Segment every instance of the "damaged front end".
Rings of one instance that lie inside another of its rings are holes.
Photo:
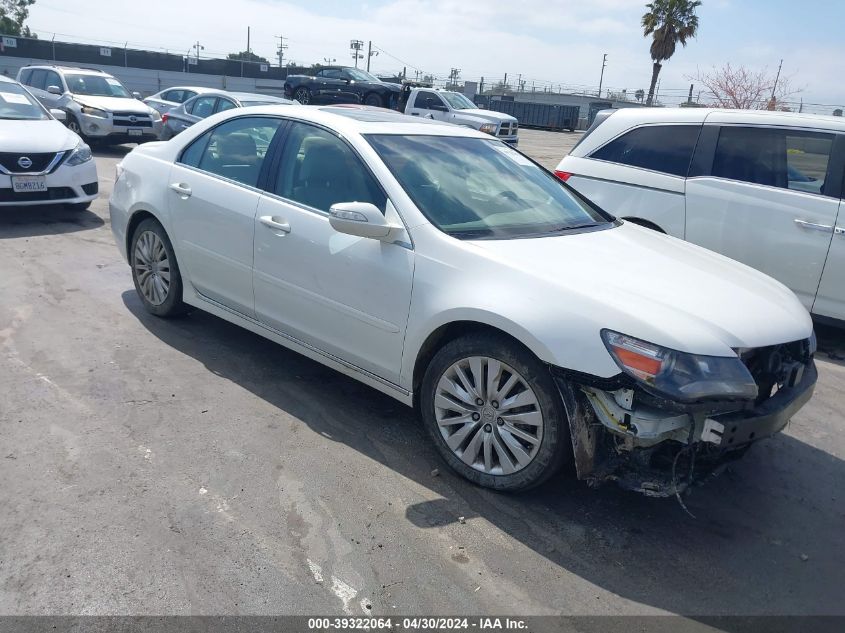
[[[640,362],[630,354],[619,354],[622,373],[611,379],[603,379],[555,367],[552,371],[567,410],[578,478],[594,486],[606,481],[615,481],[622,487],[656,497],[677,495],[692,484],[716,474],[731,461],[740,458],[753,442],[781,431],[792,417],[812,396],[817,377],[814,360],[815,340],[810,339],[762,348],[736,350],[738,361],[747,373],[744,386],[723,385],[728,397],[715,393],[688,398],[680,378],[673,378],[682,387],[672,394],[671,382],[659,380],[660,374],[673,371],[693,381],[689,368],[707,357],[694,357],[652,346],[665,354],[649,355],[661,361]],[[623,336],[623,344],[633,341],[637,345],[651,345]],[[614,356],[613,346],[620,340],[610,337],[609,349]],[[644,348],[634,347],[638,354]]]

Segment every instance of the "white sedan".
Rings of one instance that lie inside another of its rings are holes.
[[[61,110],[48,111],[20,83],[0,75],[0,206],[26,206],[52,204],[62,204],[78,210],[85,210],[97,196],[98,190],[97,174],[91,151],[78,135],[66,128],[57,118],[66,116]]]
[[[199,307],[357,379],[419,410],[435,445],[451,467],[472,482],[500,490],[519,490],[542,483],[564,464],[573,463],[579,478],[595,482],[610,480],[651,495],[670,495],[746,450],[752,442],[776,434],[809,399],[815,386],[815,340],[809,315],[789,289],[761,273],[703,249],[612,218],[513,148],[480,132],[380,111],[335,107],[269,106],[231,110],[208,118],[169,142],[145,144],[121,162],[110,203],[111,223],[118,248],[128,260],[140,300],[150,313],[166,318]]]

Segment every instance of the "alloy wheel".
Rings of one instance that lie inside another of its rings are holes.
[[[139,235],[135,245],[134,254],[134,271],[141,291],[145,299],[155,306],[161,305],[167,298],[169,292],[171,280],[171,270],[166,248],[160,237],[152,231],[144,231]]]
[[[529,465],[537,454],[543,438],[544,422],[537,396],[524,378],[510,366],[495,359],[481,356],[474,356],[457,361],[446,370],[438,382],[434,401],[435,417],[442,437],[454,454],[466,464],[476,470],[490,475],[508,475],[521,471]]]
[[[310,95],[307,89],[303,88],[298,88],[294,95],[294,99],[304,106],[310,104]]]

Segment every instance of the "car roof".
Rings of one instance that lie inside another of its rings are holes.
[[[254,106],[247,108],[250,115],[278,115],[327,126],[343,134],[386,134],[409,135],[429,135],[463,137],[493,140],[493,137],[470,128],[428,119],[422,119],[386,109],[357,108],[330,106],[309,106],[296,104],[283,106],[277,105]],[[244,108],[237,112],[242,115]]]
[[[18,83],[16,80],[10,77],[0,74],[0,82],[11,83]]]
[[[281,103],[288,102],[289,100],[282,97],[257,93],[239,92],[229,92],[228,95],[240,100],[263,100],[268,99],[273,100],[277,100]]]
[[[845,132],[845,118],[827,115],[804,114],[778,111],[683,107],[675,108],[644,108],[637,107],[616,109],[596,127],[592,127],[577,145],[569,153],[574,157],[584,157],[611,140],[635,127],[642,125],[676,124],[699,125],[706,123],[760,125],[827,130],[834,132]]]
[[[200,92],[210,92],[216,89],[198,86],[172,86],[162,89],[159,93],[167,92],[173,90],[190,90]]]
[[[109,73],[98,69],[81,67],[75,67],[44,64],[27,65],[25,68],[36,69],[49,69],[64,72],[72,72],[78,74],[105,75],[112,77]]]

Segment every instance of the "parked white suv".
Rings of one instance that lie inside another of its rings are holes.
[[[25,206],[51,204],[63,204],[82,211],[97,197],[98,183],[96,167],[89,147],[73,132],[69,130],[57,119],[65,116],[62,111],[47,111],[20,83],[0,75],[0,206]]]
[[[96,141],[106,143],[144,142],[158,140],[162,125],[160,113],[139,100],[140,94],[130,92],[112,75],[99,70],[54,66],[26,66],[18,71],[18,81],[27,86],[46,107],[62,109],[67,113],[67,126],[87,141]]]
[[[652,495],[671,495],[760,439],[777,433],[811,396],[816,379],[811,319],[794,295],[780,283],[752,269],[701,248],[613,218],[574,194],[553,176],[503,141],[467,128],[370,109],[289,105],[233,109],[206,118],[170,141],[139,147],[121,160],[110,203],[111,226],[119,249],[129,263],[140,302],[153,314],[168,318],[194,306],[237,324],[351,376],[421,410],[423,422],[444,459],[461,475],[490,488],[516,490],[539,484],[569,461],[581,478],[596,482],[611,480]]]
[[[567,183],[608,212],[719,252],[767,273],[791,288],[810,312],[824,319],[845,320],[845,213],[842,202],[845,171],[845,122],[842,118],[774,112],[655,108],[651,109],[625,109],[600,114],[599,121],[559,165],[557,172]]]

